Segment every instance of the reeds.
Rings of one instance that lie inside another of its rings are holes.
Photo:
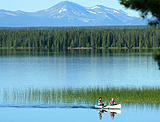
[[[43,103],[47,104],[64,103],[71,103],[71,104],[75,102],[78,104],[89,104],[93,105],[96,104],[99,97],[102,97],[102,101],[105,101],[105,104],[109,104],[107,103],[112,99],[110,98],[114,98],[117,103],[123,102],[134,103],[150,103],[159,104],[160,102],[160,88],[158,87],[148,87],[138,88],[120,87],[122,88],[114,87],[98,87],[78,88],[73,88],[71,87],[67,88],[62,88],[41,89],[36,88],[20,89],[21,90],[13,89],[12,91],[6,90],[3,91],[3,101],[15,103],[39,103],[43,104]]]

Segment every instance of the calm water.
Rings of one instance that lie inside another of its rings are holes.
[[[99,111],[95,109],[89,108],[42,108],[28,107],[30,108],[24,107],[0,107],[0,112],[1,118],[0,116],[0,121],[5,122],[29,122],[27,121],[36,122],[45,122],[43,121],[50,122],[56,121],[58,122],[62,122],[67,121],[65,122],[70,122],[77,121],[75,122],[89,121],[96,122],[100,121],[107,122],[105,121],[114,122],[144,122],[159,121],[159,115],[160,113],[159,108],[158,108],[155,106],[153,107],[141,105],[134,105],[126,106],[122,104],[121,114],[120,112],[116,114],[115,115],[113,121],[112,119],[109,113],[110,113],[110,111],[102,113],[102,118],[100,119]]]
[[[157,62],[153,61],[152,55],[137,54],[117,53],[111,53],[106,50],[68,50],[64,52],[52,51],[54,52],[43,51],[39,52],[33,51],[19,50],[15,51],[9,50],[0,50],[0,88],[10,88],[21,87],[19,88],[28,87],[60,87],[64,86],[69,87],[67,86],[79,87],[98,86],[96,85],[103,86],[109,85],[116,86],[134,86],[138,87],[145,86],[157,86],[160,82],[159,78],[160,72],[158,68]]]
[[[3,89],[23,89],[32,87],[35,88],[40,88],[67,87],[81,87],[110,86],[129,87],[136,86],[134,87],[151,86],[160,86],[160,77],[159,79],[160,72],[158,68],[157,62],[154,61],[151,54],[144,54],[126,53],[131,51],[125,50],[72,50],[60,51],[52,50],[54,51],[46,50],[0,50],[0,88],[1,92],[0,103],[0,121],[7,122],[13,121],[17,122],[26,121],[55,121],[79,121],[77,122],[86,121],[100,121],[99,112],[98,110],[93,109],[93,106],[83,105],[84,106],[74,104],[70,105],[62,104],[49,105],[47,104],[41,105],[32,103],[28,103],[24,105],[19,103],[15,104],[7,103],[7,101],[4,102],[3,93]],[[159,117],[160,111],[159,107],[152,105],[130,105],[122,104],[121,114],[115,114],[114,121],[127,121],[156,121],[160,119]],[[109,112],[103,112],[101,121],[112,121],[112,119],[109,114]],[[136,50],[132,52],[140,52]]]

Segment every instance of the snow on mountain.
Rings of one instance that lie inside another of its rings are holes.
[[[86,10],[89,12],[93,14],[97,14],[97,13],[92,11]]]
[[[124,11],[106,7],[101,5],[97,5],[92,7],[84,7],[76,3],[67,1],[63,1],[48,9],[35,12],[12,11],[0,10],[0,26],[95,26],[114,25],[143,25],[147,23],[136,17],[134,17],[124,12]]]
[[[61,13],[63,11],[67,11],[67,9],[63,9],[63,8],[58,12]]]
[[[101,7],[96,6],[94,7],[90,8],[92,9],[99,8]]]

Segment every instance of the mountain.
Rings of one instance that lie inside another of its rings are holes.
[[[48,9],[35,12],[25,12],[18,10],[20,11],[9,11],[1,9],[0,10],[0,26],[3,27],[20,27],[39,26],[98,26],[117,25],[144,25],[147,23],[146,21],[136,17],[130,15],[121,10],[118,10],[111,8],[106,7],[101,5],[97,5],[93,7],[84,7],[80,5],[73,2],[65,1],[63,1],[52,7]]]

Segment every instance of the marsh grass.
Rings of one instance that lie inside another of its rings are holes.
[[[98,87],[78,88],[74,88],[70,87],[66,88],[64,87],[62,88],[40,89],[36,88],[21,89],[19,90],[15,89],[8,91],[10,90],[4,90],[3,93],[3,101],[11,101],[15,103],[39,103],[43,104],[43,103],[47,104],[62,103],[72,103],[77,102],[75,103],[92,104],[96,104],[100,96],[101,96],[103,101],[105,101],[105,104],[109,104],[107,103],[111,100],[112,96],[118,104],[123,102],[128,103],[150,103],[159,104],[160,102],[160,88],[158,87],[146,87],[138,88],[120,87],[122,88],[114,87]]]

